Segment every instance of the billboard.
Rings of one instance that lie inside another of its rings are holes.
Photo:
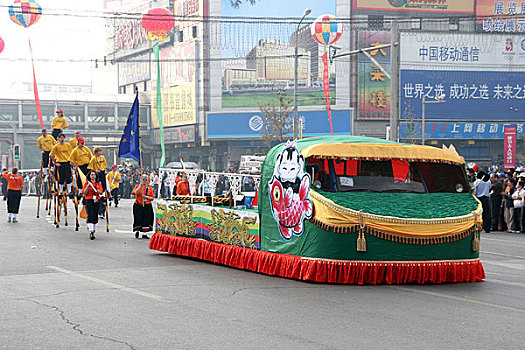
[[[463,66],[465,70],[509,70],[513,67],[518,68],[525,64],[525,36],[506,34],[448,34],[423,34],[401,33],[400,45],[400,67],[411,69],[415,66],[422,69],[435,69],[437,64],[441,68],[461,70]]]
[[[127,61],[123,62],[118,62],[118,76],[119,86],[123,86],[136,83],[138,82],[150,80],[151,76],[150,65],[150,57],[149,53],[148,53],[133,58]]]
[[[429,121],[425,123],[425,139],[465,139],[488,140],[502,140],[504,137],[504,129],[511,124],[507,123],[489,122],[447,122]],[[421,133],[422,129],[420,121],[406,122],[408,121],[401,121],[400,128],[400,139],[421,139]],[[518,135],[524,135],[524,123],[514,124]]]
[[[514,35],[468,34],[422,34],[402,33],[400,41],[400,119],[423,119],[423,98],[425,102],[425,118],[437,120],[478,121],[518,121],[523,119],[521,113],[525,108],[525,72],[521,69],[525,63],[525,37]],[[443,103],[436,103],[439,98]]]
[[[265,116],[261,113],[207,113],[207,136],[209,139],[218,138],[225,138],[229,139],[238,138],[260,138],[264,127],[264,122]],[[303,111],[298,113],[298,117],[303,126],[303,136],[323,136],[330,135],[330,127],[326,110],[320,110],[316,111]],[[350,135],[351,131],[351,110],[332,110],[332,118],[334,131],[334,135]]]
[[[185,143],[190,142],[195,142],[195,125],[188,125],[190,126],[185,126],[170,128],[163,128],[164,143],[167,144]],[[152,136],[154,144],[160,144],[161,141],[160,136],[160,129],[154,129]]]
[[[176,44],[174,46],[161,49],[159,53],[160,58],[161,78],[161,95],[163,122],[163,127],[171,127],[190,124],[195,124],[197,116],[195,75],[196,75],[195,61],[197,41],[190,41]],[[151,91],[152,111],[152,124],[153,128],[159,128],[159,122],[156,107],[156,90]],[[152,88],[156,86],[157,67],[155,63],[153,70]]]
[[[411,109],[416,118],[421,118],[423,107],[423,97],[425,97],[425,118],[430,119],[453,120],[523,120],[523,111],[525,111],[525,72],[472,71],[418,70],[400,70],[400,82],[401,118],[407,119],[407,114],[403,115],[404,109]],[[435,103],[435,99],[441,97],[444,103]]]
[[[163,88],[177,86],[192,83],[195,81],[195,73],[196,41],[183,42],[185,43],[175,44],[174,46],[161,49],[159,55],[160,55],[161,77],[161,85]]]
[[[365,54],[359,54],[358,59],[358,106],[357,119],[364,120],[390,120],[390,80],[377,64],[372,61]],[[390,32],[380,31],[360,31],[358,34],[358,47],[359,49],[387,44],[391,42],[391,37]],[[383,48],[370,51],[369,54],[388,72],[390,72],[390,48]]]
[[[230,0],[221,0],[221,15],[223,20],[220,26],[220,39],[221,63],[220,72],[222,81],[221,108],[257,108],[262,104],[273,103],[278,106],[280,93],[290,97],[294,95],[295,43],[297,41],[298,51],[297,69],[298,73],[298,105],[326,105],[322,81],[322,68],[321,57],[326,50],[312,38],[309,25],[317,17],[324,14],[336,14],[336,0],[295,0],[291,1],[273,0],[257,1],[252,4],[248,1],[244,1],[237,7],[233,7]],[[333,106],[335,101],[335,61],[330,68],[330,93]],[[298,29],[299,20],[305,8],[309,8],[313,11],[304,20]],[[258,21],[246,21],[246,18],[258,18]],[[278,9],[278,19],[276,19],[276,9]]]
[[[519,16],[525,15],[525,2],[511,1],[477,0],[476,5],[476,13],[477,23],[482,25],[481,27],[483,31],[490,32],[525,32],[525,18],[516,18]]]
[[[164,88],[161,89],[162,113],[164,128],[174,126],[192,124],[196,124],[196,100],[195,83],[192,83],[174,87]],[[152,124],[153,128],[159,128],[159,122],[157,114],[156,91],[153,91],[151,98],[152,104],[151,108],[152,118]]]
[[[173,0],[173,11],[175,19],[174,27],[179,28],[177,29],[181,30],[186,27],[194,25],[195,21],[199,21],[204,15],[204,0]]]
[[[112,22],[114,33],[111,39],[113,48],[113,58],[117,60],[124,57],[128,57],[144,51],[149,51],[151,48],[150,42],[147,38],[147,32],[141,25],[141,19],[134,16],[112,16],[107,20]],[[121,12],[141,14],[145,13],[150,9],[156,7],[162,7],[172,9],[171,5],[171,0],[160,0],[154,4],[150,1],[144,0],[138,0],[125,4],[121,3],[106,4],[105,8],[111,13],[114,12],[123,13]],[[168,31],[168,37],[171,38],[172,34]]]
[[[470,14],[474,13],[474,0],[427,0],[423,1],[419,0],[353,0],[353,9],[359,11],[380,11],[413,12],[451,13],[466,14]]]

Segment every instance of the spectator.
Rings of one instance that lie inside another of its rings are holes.
[[[170,184],[170,180],[168,176],[168,175],[167,171],[163,176],[161,186],[161,197],[164,198],[171,198]]]
[[[6,199],[7,201],[7,193],[8,181],[6,178],[2,177],[0,181],[1,183],[1,188],[4,202]],[[2,171],[2,173],[5,173],[7,170],[7,168],[3,168]]]
[[[514,209],[513,200],[512,196],[516,190],[516,180],[511,177],[506,180],[506,188],[504,192],[505,204],[504,211],[504,215],[505,221],[507,228],[507,232],[511,232],[516,231],[514,220]]]
[[[516,189],[512,196],[513,200],[514,210],[514,214],[515,230],[513,230],[513,233],[517,233],[524,232],[525,230],[523,226],[523,203],[525,196],[525,191],[524,187],[525,183],[523,182],[521,176],[519,181],[518,181]]]
[[[152,170],[151,174],[150,175],[150,185],[153,189],[155,198],[159,197],[158,196],[158,193],[160,180],[155,170]]]
[[[501,211],[502,197],[501,193],[504,192],[504,186],[503,181],[505,176],[503,174],[499,176],[494,172],[490,177],[491,184],[490,193],[491,220],[491,231],[497,231],[499,227],[498,223],[499,221]]]
[[[476,176],[477,178],[474,182],[474,194],[482,204],[483,212],[483,229],[486,233],[490,233],[491,223],[491,218],[489,194],[490,192],[491,184],[489,180],[489,175],[483,171],[479,171]]]

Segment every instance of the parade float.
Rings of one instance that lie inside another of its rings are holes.
[[[453,149],[440,149],[428,146],[408,145],[368,137],[331,136],[309,138],[278,145],[269,151],[263,164],[261,175],[212,173],[193,170],[187,172],[192,191],[190,196],[158,200],[156,207],[156,231],[149,244],[150,249],[271,275],[318,282],[358,284],[386,284],[464,282],[475,282],[486,278],[479,256],[479,239],[481,228],[481,205],[473,195],[467,180],[463,158]],[[257,210],[250,208],[248,196],[243,197],[242,186],[248,176],[257,186]],[[229,196],[217,196],[215,189],[222,180],[229,183]],[[197,182],[206,181],[212,190],[208,197],[199,196]],[[172,169],[160,169],[160,176],[177,176]]]

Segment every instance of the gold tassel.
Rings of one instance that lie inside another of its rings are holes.
[[[478,235],[478,233],[474,233],[474,235],[472,243],[472,251],[475,252],[479,252],[480,250],[480,243]]]
[[[367,250],[366,245],[366,241],[364,232],[360,232],[357,239],[357,251],[364,252]]]
[[[359,232],[357,240],[357,251],[361,251],[362,252],[366,251],[366,242],[364,232],[366,228],[364,219],[363,212],[361,209],[359,212]]]

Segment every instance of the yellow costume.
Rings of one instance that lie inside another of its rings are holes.
[[[80,166],[85,164],[89,164],[90,162],[93,157],[93,155],[91,151],[87,146],[83,146],[82,148],[77,147],[75,147],[71,153],[70,157],[70,161],[76,166]]]
[[[63,144],[57,143],[52,149],[50,155],[50,156],[55,157],[56,162],[69,162],[71,153],[72,151],[71,147],[68,142]]]
[[[45,136],[40,136],[37,141],[37,145],[39,148],[40,146],[42,150],[48,152],[52,150],[53,146],[57,143],[55,139],[51,135],[47,135]]]

